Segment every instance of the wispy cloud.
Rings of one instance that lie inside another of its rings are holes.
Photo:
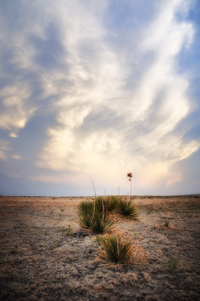
[[[6,153],[9,149],[9,143],[8,145],[7,141],[1,139],[0,142],[0,159],[2,160],[6,160]]]
[[[31,179],[46,182],[63,183],[63,177],[70,183],[74,183],[75,179],[84,185],[92,175],[103,188],[109,182],[111,187],[117,186],[122,180],[122,176],[129,170],[133,171],[138,189],[148,189],[156,187],[171,187],[182,181],[184,175],[179,171],[171,170],[172,165],[191,156],[200,146],[200,138],[185,136],[188,131],[188,125],[184,121],[191,113],[194,106],[189,96],[190,82],[186,73],[181,73],[179,69],[179,56],[183,48],[190,49],[195,35],[195,25],[187,18],[189,9],[195,2],[179,0],[153,1],[148,6],[148,13],[142,4],[125,1],[120,6],[112,1],[102,1],[98,3],[87,1],[60,1],[35,1],[26,5],[22,0],[10,5],[1,3],[1,31],[0,35],[3,45],[0,56],[4,65],[0,73],[1,83],[0,128],[5,138],[6,134],[12,151],[6,155],[3,147],[0,153],[2,160],[7,156],[14,158],[26,158],[26,162],[36,175],[27,175]],[[40,138],[34,138],[32,156],[29,161],[19,146],[20,140],[26,146],[25,136],[33,134],[36,115],[44,120],[40,124]]]

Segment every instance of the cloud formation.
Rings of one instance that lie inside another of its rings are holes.
[[[86,186],[91,176],[99,187],[117,188],[120,184],[126,193],[126,173],[131,170],[134,175],[134,182],[136,193],[176,193],[176,185],[184,181],[185,173],[181,168],[172,168],[198,151],[200,144],[199,137],[186,134],[198,125],[196,120],[192,126],[186,121],[198,106],[195,98],[190,97],[191,82],[186,69],[180,73],[180,56],[183,50],[187,53],[194,46],[196,23],[188,17],[190,10],[195,7],[195,2],[183,0],[153,1],[144,9],[144,3],[105,0],[100,3],[84,0],[55,1],[37,0],[30,4],[22,0],[17,2],[1,3],[1,29],[0,36],[3,46],[0,52],[0,58],[3,63],[0,73],[1,80],[0,105],[0,156],[4,169],[4,176],[25,177],[32,182],[36,181],[39,188],[43,183],[61,184],[66,183],[69,194],[71,185],[78,188]],[[7,159],[13,164],[6,164]],[[180,187],[177,192],[181,194]]]

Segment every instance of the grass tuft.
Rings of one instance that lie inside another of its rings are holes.
[[[138,213],[136,209],[135,205],[131,199],[130,200],[128,199],[122,199],[122,197],[119,201],[118,207],[118,211],[121,215],[130,219],[136,220],[138,217]]]
[[[94,203],[89,201],[83,201],[79,204],[78,209],[78,214],[79,224],[80,224],[82,228],[89,229],[90,229],[93,223],[93,221]]]
[[[100,250],[100,256],[102,259],[110,261],[116,263],[124,264],[131,263],[133,255],[135,248],[131,241],[128,239],[124,240],[121,235],[110,235],[107,237],[102,237],[98,240],[103,249],[104,250]]]
[[[73,236],[73,231],[71,225],[68,226],[67,235],[69,236]]]
[[[167,262],[163,262],[163,263],[167,268],[172,269],[176,269],[179,265],[179,258],[177,257],[173,257],[175,258],[168,259],[168,261]]]
[[[130,219],[136,220],[138,216],[135,206],[132,200],[127,199],[127,200],[119,196],[98,196],[92,201],[82,201],[79,205],[77,210],[79,225],[80,223],[81,228],[91,230],[92,232],[97,234],[111,231],[114,227],[117,221],[112,215],[115,214],[121,215]]]
[[[119,204],[120,200],[120,197],[116,196],[107,196],[101,197],[103,196],[99,196],[95,198],[95,205],[102,211],[104,206],[104,211],[106,214],[113,213],[117,213],[118,211]]]
[[[114,227],[116,223],[116,220],[109,215],[105,209],[103,199],[98,198],[93,201],[94,202],[85,201],[81,202],[78,207],[78,217],[81,228],[90,230],[94,233],[98,234],[111,231]]]
[[[169,220],[165,220],[164,227],[170,228],[169,227]]]

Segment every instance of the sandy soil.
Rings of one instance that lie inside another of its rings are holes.
[[[116,229],[133,239],[133,243],[137,244],[146,229],[145,234],[142,238],[140,243],[146,254],[147,260],[142,259],[140,264],[117,267],[107,265],[99,260],[99,246],[94,235],[80,235],[76,212],[76,206],[83,198],[13,197],[2,196],[0,202],[0,300],[78,300],[109,300],[113,301],[124,300],[200,300],[200,196],[180,197],[135,197],[140,219],[136,221],[120,220]],[[73,236],[68,230],[70,225],[73,231]]]

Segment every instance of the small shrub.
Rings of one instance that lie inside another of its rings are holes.
[[[149,216],[152,212],[153,214],[154,209],[151,207],[147,207],[148,210],[147,213]]]
[[[119,205],[120,197],[114,196],[109,196],[101,197],[103,196],[99,196],[95,198],[95,207],[96,205],[99,209],[100,210],[104,210],[105,214],[114,213],[116,213],[118,210]]]
[[[136,220],[138,218],[138,214],[134,204],[132,200],[126,199],[128,200],[124,199],[120,199],[119,202],[118,207],[118,211],[121,215],[129,218],[132,219]]]
[[[73,236],[73,231],[71,227],[71,225],[68,226],[67,235],[69,236]]]
[[[135,249],[133,244],[132,243],[129,239],[123,240],[123,238],[119,235],[111,235],[107,237],[103,237],[99,239],[98,240],[103,249],[104,250],[100,250],[100,257],[104,259],[104,260],[108,260],[115,263],[120,263],[124,264],[127,263],[131,263],[131,260]]]
[[[78,209],[78,213],[79,223],[83,229],[84,228],[88,229],[92,227],[93,221],[92,223],[94,208],[94,202],[87,201],[83,201],[79,204]]]
[[[79,223],[81,227],[81,228],[90,230],[94,233],[103,233],[107,231],[110,231],[115,226],[116,222],[113,218],[108,215],[106,210],[105,209],[103,200],[99,198],[99,199],[96,200],[92,202],[86,201],[81,202],[78,207],[78,213]]]
[[[97,210],[95,210],[93,217],[91,228],[92,232],[95,233],[102,233],[111,231],[114,227],[116,223],[116,221],[112,218],[101,212]]]
[[[169,227],[169,220],[166,220],[164,224],[165,227]]]
[[[59,240],[53,240],[53,243],[51,247],[50,246],[50,250],[52,250],[60,246],[61,246],[61,241]]]
[[[166,267],[172,269],[176,269],[179,265],[179,258],[177,257],[175,257],[171,259],[168,259],[168,261],[163,263]]]

